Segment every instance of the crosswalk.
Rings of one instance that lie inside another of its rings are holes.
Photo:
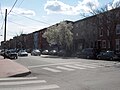
[[[50,84],[45,80],[40,80],[36,77],[19,77],[17,78],[1,78],[0,81],[0,90],[51,90],[60,88],[61,87],[55,84]]]
[[[42,67],[42,71],[43,70],[51,72],[58,73],[65,71],[71,71],[80,70],[93,69],[101,67],[103,67],[98,65],[92,64],[84,64],[78,63],[74,63],[72,64],[68,64],[58,65],[48,66]]]

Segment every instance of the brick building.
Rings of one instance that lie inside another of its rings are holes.
[[[97,40],[98,35],[98,31],[96,25],[95,21],[96,23],[96,16],[91,16],[93,17],[84,18],[86,19],[79,20],[75,22],[74,21],[74,25],[73,28],[74,26],[73,30],[74,44],[74,48],[75,52],[76,50],[80,50],[84,48],[96,47],[94,46],[97,44],[95,44]]]
[[[75,51],[78,50],[85,48],[89,48],[94,47],[100,50],[100,51],[103,50],[109,50],[120,51],[120,8],[115,9],[111,10],[110,11],[95,15],[81,20],[79,20],[75,22],[74,23],[73,36],[74,34],[74,49]]]
[[[98,33],[99,33],[98,36],[98,45],[101,50],[107,50],[120,51],[120,8],[116,8],[118,9],[114,9],[110,11],[106,12],[102,14],[99,14],[97,18],[99,23],[100,24],[96,26],[99,27],[101,27],[97,29],[99,30]]]

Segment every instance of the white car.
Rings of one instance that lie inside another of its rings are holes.
[[[21,50],[18,52],[18,56],[28,56],[28,52],[27,54],[26,50]]]
[[[36,56],[40,56],[41,54],[40,50],[36,49],[32,51],[31,54],[31,55]]]

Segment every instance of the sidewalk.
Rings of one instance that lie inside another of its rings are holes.
[[[25,67],[9,59],[4,59],[4,57],[0,56],[0,78],[3,77],[7,77],[20,76],[24,76],[31,73],[30,70],[29,70]]]

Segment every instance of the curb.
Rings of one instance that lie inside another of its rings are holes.
[[[19,74],[8,76],[9,77],[24,77],[32,73],[31,72],[30,70],[29,72],[27,72]]]

